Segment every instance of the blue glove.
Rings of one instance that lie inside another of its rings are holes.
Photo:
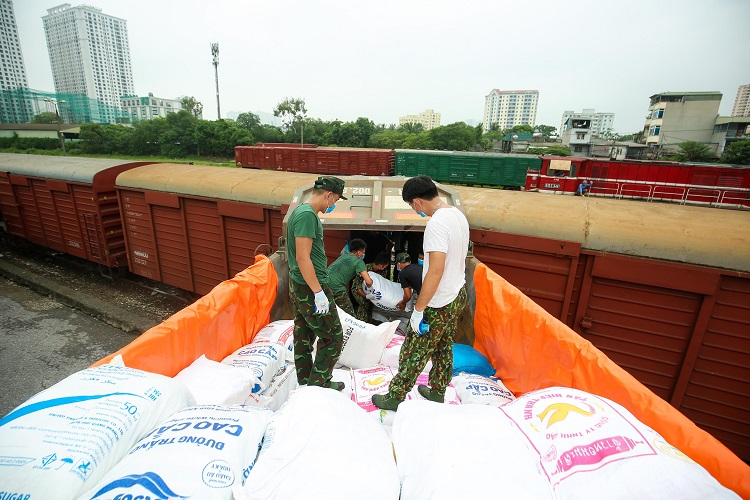
[[[314,296],[315,300],[314,311],[317,314],[325,314],[329,311],[330,305],[329,301],[323,290],[318,291]]]
[[[421,336],[429,332],[429,326],[424,320],[424,315],[423,311],[418,311],[414,309],[411,316],[410,320],[410,324],[413,330],[417,335]]]

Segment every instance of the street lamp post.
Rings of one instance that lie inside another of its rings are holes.
[[[56,116],[57,132],[61,145],[62,151],[64,155],[67,155],[66,150],[63,134],[61,130],[61,123],[62,123],[58,108],[58,104],[62,104],[66,102],[65,100],[54,101],[54,100],[45,97],[44,101],[54,106]]]

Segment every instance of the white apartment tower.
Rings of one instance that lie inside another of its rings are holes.
[[[27,123],[34,117],[32,102],[28,97],[28,85],[14,12],[12,0],[0,0],[0,123]]]
[[[483,129],[488,132],[492,124],[497,124],[500,130],[511,128],[516,125],[526,124],[534,126],[539,94],[538,90],[508,90],[502,91],[494,88],[485,98]]]
[[[750,116],[750,84],[739,86],[737,93],[736,98],[731,116],[735,117],[739,117]]]
[[[76,121],[97,121],[109,124],[118,120],[121,96],[134,94],[134,88],[126,20],[103,14],[101,9],[85,5],[73,7],[68,3],[47,10],[48,14],[43,19],[55,88],[57,94],[77,94],[86,96],[97,104],[89,105],[88,116],[76,117]]]

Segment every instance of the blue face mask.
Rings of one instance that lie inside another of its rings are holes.
[[[418,259],[418,263],[419,265],[423,265],[424,264],[424,260],[422,259]]]
[[[365,259],[365,255],[367,254],[363,254],[361,258],[361,260],[364,260]]]
[[[335,208],[336,207],[336,203],[334,202],[332,206],[326,208],[326,209],[324,213],[328,214],[328,213],[332,212]]]
[[[422,211],[418,212],[419,215],[424,218],[425,216],[426,218],[426,214]]]

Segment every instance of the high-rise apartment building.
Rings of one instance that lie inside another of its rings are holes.
[[[76,117],[75,121],[117,122],[120,116],[121,96],[134,95],[134,89],[126,21],[103,13],[100,9],[85,5],[73,7],[68,3],[47,10],[48,14],[43,19],[55,88],[57,94],[73,94],[84,95],[93,101],[83,117]]]
[[[441,114],[435,112],[431,109],[429,109],[416,115],[407,115],[399,118],[399,126],[406,124],[421,124],[426,131],[440,126],[440,120]]]
[[[750,116],[750,84],[739,86],[737,93],[731,116],[735,117]]]
[[[573,120],[583,119],[587,119],[591,120],[591,126],[590,128],[593,135],[600,136],[605,133],[608,129],[613,129],[614,117],[614,113],[596,113],[595,109],[583,109],[581,113],[577,113],[573,111],[565,111],[562,116],[561,125],[559,131],[560,136],[570,127]]]
[[[0,123],[28,123],[34,116],[32,103],[24,89],[28,89],[28,83],[17,29],[12,0],[0,0]]]
[[[538,90],[510,90],[502,91],[494,88],[485,98],[483,126],[484,130],[488,131],[492,124],[497,124],[500,130],[511,128],[516,125],[526,124],[534,126],[539,94]]]

